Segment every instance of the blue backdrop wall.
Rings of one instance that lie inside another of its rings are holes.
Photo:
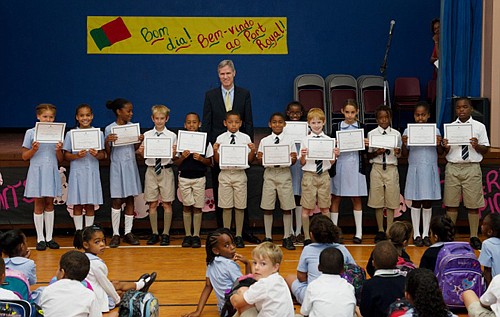
[[[42,102],[50,102],[58,107],[57,121],[66,121],[70,127],[74,124],[74,108],[84,102],[93,106],[95,115],[94,126],[102,127],[114,120],[114,115],[104,107],[106,100],[123,97],[134,103],[134,121],[140,122],[142,127],[151,127],[149,106],[158,103],[166,104],[172,110],[169,127],[183,126],[184,115],[189,111],[202,112],[205,91],[218,85],[216,66],[221,59],[232,58],[237,69],[236,83],[251,91],[255,126],[264,127],[271,112],[282,110],[293,97],[293,79],[301,73],[317,73],[325,77],[333,73],[344,73],[353,75],[378,74],[385,50],[391,19],[396,21],[387,71],[390,84],[399,76],[419,76],[422,86],[433,76],[429,59],[433,46],[430,30],[430,21],[439,15],[440,0],[376,0],[278,1],[260,0],[248,1],[208,0],[204,1],[184,0],[159,1],[111,0],[106,1],[86,0],[53,0],[49,1],[27,0],[5,0],[0,2],[0,92],[0,128],[25,128],[34,126],[35,119],[34,106]],[[288,55],[86,55],[86,19],[88,15],[117,16],[191,16],[238,17],[285,16],[288,20]]]

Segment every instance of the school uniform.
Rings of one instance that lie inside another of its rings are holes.
[[[483,241],[481,251],[478,259],[482,266],[490,267],[492,271],[492,277],[496,276],[496,275],[500,274],[500,238],[495,237],[491,237]]]
[[[18,296],[12,291],[6,289],[0,288],[0,300],[6,300],[4,301],[13,300],[19,300],[22,299]]]
[[[420,262],[419,268],[426,268],[434,272],[437,260],[438,255],[440,251],[444,245],[444,242],[435,242],[437,243],[431,245],[422,255]]]
[[[24,196],[30,198],[53,197],[62,196],[62,192],[61,177],[59,173],[56,152],[56,144],[52,143],[39,143],[38,151],[31,157],[25,186]],[[30,150],[34,141],[35,128],[27,130],[23,142],[22,147]]]
[[[376,209],[386,207],[390,209],[397,209],[400,205],[400,197],[399,174],[397,168],[398,160],[394,152],[394,149],[386,149],[386,153],[377,156],[370,160],[372,167],[370,175],[370,186],[368,202],[368,206]],[[397,139],[397,147],[401,147],[401,134],[395,129],[389,127],[385,130],[379,126],[368,133],[368,138],[372,135],[394,135]],[[377,148],[370,147],[368,150],[369,153],[376,152]]]
[[[31,286],[37,283],[36,268],[36,263],[31,259],[19,256],[15,257],[9,257],[3,259],[5,264],[6,269],[16,270],[24,274],[28,281]]]
[[[362,288],[360,308],[362,316],[367,317],[386,317],[387,315],[390,304],[399,299],[404,297],[406,277],[400,274],[399,269],[380,269],[375,272],[374,277],[365,281]]]
[[[441,200],[441,190],[438,166],[438,156],[436,146],[406,146],[409,150],[408,163],[408,168],[405,189],[405,199],[418,201],[425,200]],[[408,129],[405,129],[403,135],[408,135]],[[437,136],[441,136],[439,130],[437,130]]]
[[[81,205],[86,204],[95,205],[99,205],[103,204],[103,199],[101,182],[100,178],[99,163],[98,159],[87,152],[83,158],[79,158],[70,162],[70,170],[68,184],[68,194],[66,204],[69,205]],[[63,150],[75,154],[79,151],[72,152],[71,132],[67,132],[64,142]],[[104,147],[104,136],[102,132],[100,132],[101,143]]]
[[[141,193],[142,189],[135,153],[135,148],[133,144],[120,146],[112,146],[110,154],[110,188],[111,198],[125,198],[131,196],[135,196]],[[105,128],[105,139],[111,132],[111,128],[118,125],[115,121]],[[129,122],[126,124],[133,124]]]
[[[221,208],[230,208],[245,209],[247,206],[247,177],[244,169],[249,168],[248,164],[245,166],[221,166],[221,171],[219,175],[218,202],[218,206]],[[232,133],[228,131],[223,133],[217,137],[216,142],[221,145],[231,144],[232,135],[234,135],[235,144],[242,144],[247,145],[251,143],[251,140],[249,136],[239,131]]]
[[[303,176],[303,172],[301,163],[300,162],[299,156],[298,155],[297,161],[290,167],[292,178],[292,184],[293,192],[295,196],[301,196],[302,188],[301,189],[301,184]],[[300,143],[295,143],[294,145],[297,153],[300,153]]]
[[[111,309],[115,307],[120,301],[120,297],[116,291],[114,286],[108,278],[108,269],[104,261],[97,256],[93,254],[89,253],[84,254],[89,258],[90,262],[90,270],[86,278],[87,281],[91,284],[97,300],[96,306],[98,307],[101,312],[107,312]]]
[[[156,158],[146,158],[145,161],[147,168],[145,175],[145,181],[144,194],[146,202],[153,202],[158,200],[160,194],[163,202],[172,202],[175,198],[175,177],[172,169],[173,163],[172,158],[161,158],[160,162],[161,166],[159,174],[157,174],[155,168],[156,162]],[[144,134],[144,138],[168,138],[172,139],[172,146],[177,143],[177,138],[176,134],[170,131],[165,126],[162,131],[158,131],[154,128],[145,132]]]
[[[217,303],[218,311],[220,312],[225,302],[225,292],[233,287],[234,282],[242,275],[240,267],[236,262],[231,259],[228,259],[222,256],[216,256],[213,261],[207,266],[206,277],[209,279],[215,293],[217,299]]]

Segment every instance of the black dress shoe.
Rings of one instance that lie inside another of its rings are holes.
[[[423,245],[427,247],[428,247],[432,244],[429,237],[427,236],[423,238]]]
[[[54,240],[51,240],[46,242],[48,248],[49,247],[51,249],[59,249],[60,247],[58,243]]]
[[[312,240],[310,239],[305,239],[303,243],[303,245],[304,247],[312,243]]]
[[[283,239],[282,245],[285,249],[290,250],[295,250],[296,248],[293,243],[293,241],[291,237],[290,237]]]
[[[262,242],[271,242],[272,244],[273,240],[271,238],[267,238],[267,237],[263,239]]]
[[[481,250],[482,245],[481,240],[477,237],[471,237],[470,240],[470,245],[471,245],[473,249],[477,250]]]
[[[423,247],[424,243],[421,237],[419,236],[413,239],[413,241],[415,246],[418,247]]]
[[[183,239],[183,241],[181,245],[184,248],[192,247],[192,242],[193,244],[192,237],[193,236],[185,236]]]
[[[362,238],[354,236],[353,239],[353,243],[356,244],[361,244],[362,242]]]
[[[149,276],[149,280],[146,280],[145,286],[140,290],[143,292],[148,292],[148,291],[150,287],[153,283],[155,280],[157,276],[157,274],[156,272],[152,272]]]
[[[120,242],[120,236],[118,235],[113,235],[110,241],[109,246],[111,248],[117,248],[120,244],[121,240]]]
[[[258,238],[252,234],[244,232],[243,232],[242,236],[243,240],[253,244],[260,244],[262,241]]]
[[[124,242],[125,242],[131,245],[140,245],[140,243],[139,241],[131,231],[124,236]]]
[[[380,241],[387,240],[387,237],[385,232],[381,231],[380,231],[375,235],[374,242],[377,243]]]
[[[147,245],[153,245],[159,242],[160,240],[159,235],[157,234],[152,234],[150,238],[147,242]]]
[[[166,234],[162,234],[161,237],[160,245],[162,246],[166,246],[170,244],[170,236]]]
[[[42,251],[46,250],[47,246],[46,242],[44,241],[39,241],[41,242],[37,242],[36,246],[36,250],[38,251]]]
[[[238,237],[235,237],[234,241],[237,248],[244,248],[245,246],[243,239],[241,236],[236,236]]]
[[[201,246],[201,240],[199,236],[193,236],[192,241],[192,246],[190,247],[195,248],[200,248]]]

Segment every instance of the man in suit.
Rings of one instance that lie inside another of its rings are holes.
[[[250,136],[253,142],[254,135],[250,92],[243,88],[234,85],[234,79],[236,75],[234,64],[231,60],[222,60],[218,66],[218,74],[221,86],[206,92],[204,104],[202,126],[202,131],[207,132],[209,141],[214,144],[219,135],[227,131],[227,129],[224,125],[225,116],[227,111],[232,110],[237,112],[241,115],[242,124],[240,131]],[[248,212],[245,212],[245,220],[243,238],[247,241],[253,243],[260,243],[260,240],[251,234],[248,229]],[[212,167],[212,183],[216,200],[218,197],[218,177],[220,170],[219,166]],[[218,227],[223,227],[222,216],[222,210],[217,207],[216,212]]]

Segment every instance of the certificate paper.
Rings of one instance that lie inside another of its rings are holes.
[[[307,148],[308,150],[307,159],[322,160],[333,160],[335,159],[333,150],[335,146],[335,138],[309,138],[305,141],[307,141]]]
[[[188,150],[192,153],[198,153],[202,155],[205,155],[206,145],[207,133],[203,132],[196,132],[181,130],[178,131],[177,146],[177,152],[183,152],[184,150]]]
[[[244,144],[233,144],[235,145],[227,144],[221,144],[219,148],[219,165],[222,167],[239,167],[246,168],[248,165],[248,146]]]
[[[290,145],[263,145],[263,166],[276,166],[278,165],[283,166],[290,166],[291,164],[290,149]]]
[[[376,148],[380,148],[391,149],[398,148],[397,140],[397,136],[395,135],[377,135],[371,134],[369,140],[369,147]]]
[[[144,139],[144,158],[172,158],[172,139],[164,137],[149,137]]]
[[[307,122],[297,121],[286,121],[286,124],[283,131],[288,136],[297,143],[298,143],[308,135],[308,126]]]
[[[118,138],[113,144],[113,146],[121,146],[139,143],[140,127],[138,123],[133,124],[119,125],[111,127],[111,133],[116,134]]]
[[[444,124],[444,136],[448,141],[448,145],[470,145],[470,140],[473,136],[473,131],[472,124]]]
[[[408,146],[436,146],[436,124],[408,124],[407,129],[408,137],[407,142]]]
[[[340,152],[347,152],[363,150],[365,149],[364,136],[364,129],[350,129],[352,130],[336,131],[337,142]]]
[[[44,122],[37,122],[35,126],[34,141],[42,143],[54,143],[63,142],[64,138],[64,134],[66,123]]]
[[[73,129],[70,131],[71,143],[73,152],[77,152],[83,150],[90,150],[88,149],[100,150],[102,149],[101,138],[101,133],[100,129],[96,128],[89,128],[87,129]]]

